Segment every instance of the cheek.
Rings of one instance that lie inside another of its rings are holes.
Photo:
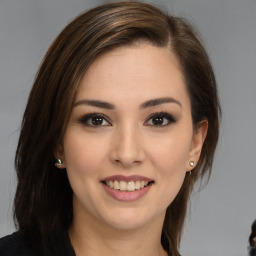
[[[163,173],[167,175],[171,175],[172,173],[179,172],[185,172],[187,164],[189,154],[190,146],[190,141],[188,137],[184,137],[181,139],[182,138],[178,136],[168,139],[166,139],[160,142],[156,143],[154,147],[152,148],[150,153],[152,157],[151,158],[155,166],[158,166]]]
[[[185,137],[183,133],[183,136],[175,137],[172,139],[166,139],[156,144],[151,150],[151,159],[156,173],[157,179],[160,185],[161,195],[163,207],[167,207],[174,199],[178,193],[183,183],[186,173],[186,169],[190,146],[190,137],[188,136]]]
[[[104,143],[98,143],[98,140],[96,140],[76,131],[71,130],[65,134],[67,134],[64,139],[64,157],[67,170],[79,171],[85,172],[89,174],[90,172],[94,173],[94,170],[97,169],[97,166],[102,163],[102,162],[105,157],[105,153],[106,149],[103,147]]]
[[[98,181],[98,171],[102,165],[103,158],[104,154],[104,148],[97,146],[99,145],[96,140],[91,140],[89,136],[85,136],[84,134],[80,132],[76,129],[69,129],[64,138],[64,156],[67,173],[69,182],[71,186],[75,196],[79,202],[86,200],[87,201],[86,205],[91,205],[91,193],[93,194],[97,193],[95,186],[95,181]]]

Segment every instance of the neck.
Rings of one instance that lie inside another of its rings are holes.
[[[75,215],[69,233],[71,242],[77,256],[99,256],[103,255],[108,256],[132,256],[136,255],[151,256],[167,256],[167,253],[163,249],[161,243],[161,236],[164,214],[161,221],[157,220],[153,220],[145,226],[127,230],[117,229],[103,223],[94,219],[82,219]]]

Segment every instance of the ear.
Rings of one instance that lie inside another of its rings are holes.
[[[54,156],[57,162],[58,158],[59,159],[61,160],[61,164],[60,165],[56,165],[57,168],[62,169],[66,168],[65,161],[63,146],[60,143],[55,150],[54,152]]]
[[[191,143],[188,162],[187,166],[187,170],[188,172],[192,170],[196,165],[199,160],[201,153],[202,148],[207,134],[208,126],[208,122],[207,120],[203,120],[198,124],[197,125],[196,129],[195,129]],[[190,162],[194,162],[194,164],[193,164]]]

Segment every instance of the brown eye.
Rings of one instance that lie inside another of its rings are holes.
[[[82,117],[79,121],[81,123],[87,126],[93,126],[91,127],[96,126],[96,127],[103,126],[109,126],[111,125],[102,114],[98,114],[94,113],[93,114],[89,114]]]
[[[165,120],[164,121],[164,117],[160,116],[157,116],[152,118],[152,123],[155,125],[162,125],[163,124]]]
[[[103,121],[104,121],[103,117],[99,116],[95,116],[97,117],[92,117],[91,119],[91,123],[94,125],[99,126],[97,125],[102,125]]]
[[[171,123],[177,122],[176,121],[173,116],[167,113],[161,113],[163,112],[159,113],[158,113],[151,115],[149,119],[147,120],[146,125],[155,126],[166,126],[170,124]]]

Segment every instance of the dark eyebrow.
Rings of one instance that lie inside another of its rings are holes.
[[[114,109],[115,107],[114,105],[109,103],[97,100],[87,100],[83,99],[85,100],[81,100],[75,103],[74,106],[75,107],[79,105],[84,104],[91,106],[102,108],[109,109]]]
[[[145,102],[140,105],[140,109],[142,109],[155,106],[166,103],[173,103],[178,104],[181,108],[182,106],[182,104],[178,101],[172,98],[166,97],[162,98],[152,99]],[[78,101],[74,104],[74,108],[75,107],[82,104],[107,109],[111,109],[109,110],[115,109],[115,105],[112,104],[107,102],[96,100],[88,100],[84,99],[79,101]]]
[[[178,104],[181,108],[182,106],[182,104],[178,101],[172,98],[166,97],[162,98],[160,98],[149,100],[143,103],[140,107],[141,109],[150,107],[155,106],[166,103],[173,103]]]

